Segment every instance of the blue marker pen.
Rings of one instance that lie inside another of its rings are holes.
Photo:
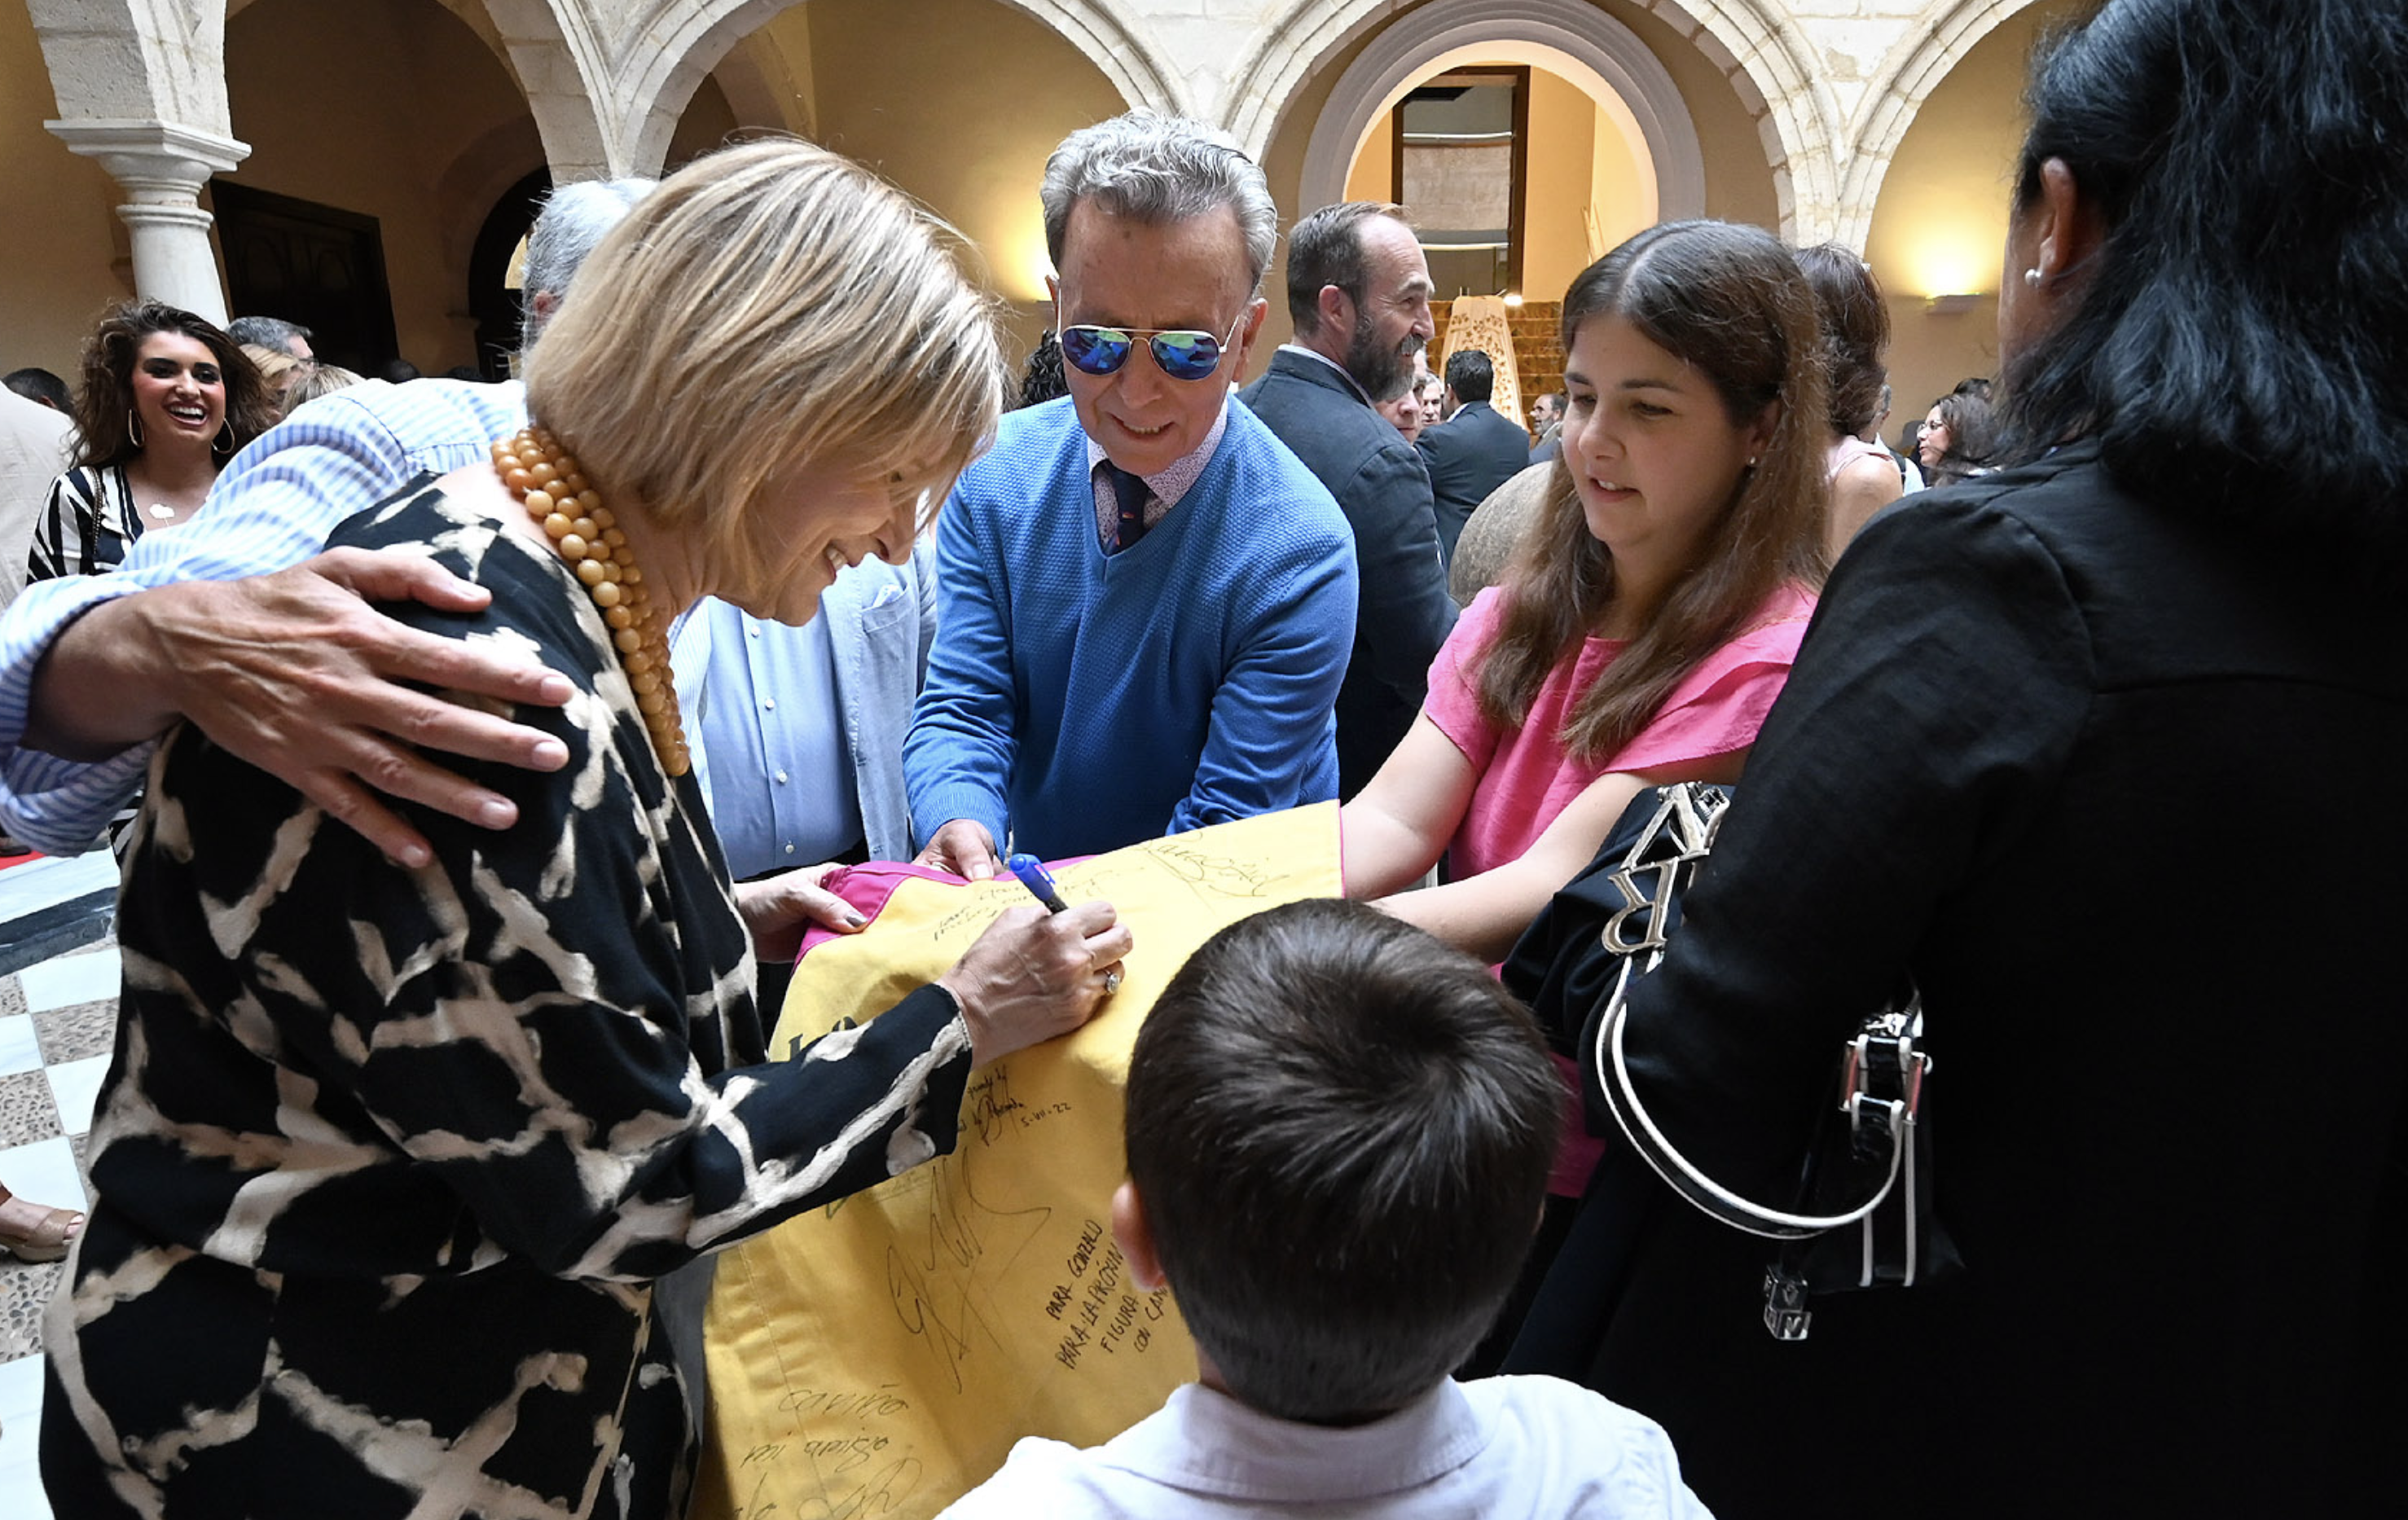
[[[1050,912],[1058,913],[1066,911],[1068,906],[1060,896],[1054,882],[1041,862],[1032,854],[1015,853],[1007,862],[1008,868]]]

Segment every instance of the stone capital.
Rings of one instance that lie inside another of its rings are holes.
[[[73,152],[98,160],[138,204],[191,204],[212,174],[230,171],[251,153],[249,145],[227,136],[160,120],[113,119],[47,121],[45,127]]]
[[[222,326],[227,305],[208,236],[213,218],[197,205],[198,194],[212,174],[230,170],[251,152],[248,145],[229,137],[162,120],[87,119],[48,122],[45,126],[75,153],[97,160],[122,187],[129,200],[117,210],[131,231],[136,289],[140,295],[181,307]]]

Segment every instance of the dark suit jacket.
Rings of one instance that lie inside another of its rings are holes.
[[[1442,556],[1450,563],[1464,523],[1474,509],[1501,484],[1528,466],[1531,444],[1527,432],[1495,411],[1486,402],[1467,403],[1448,421],[1426,431],[1417,443],[1428,468]]]
[[[1305,353],[1277,351],[1267,373],[1240,397],[1330,491],[1354,529],[1360,576],[1356,626],[1351,662],[1335,707],[1341,797],[1351,797],[1365,785],[1410,727],[1425,698],[1428,667],[1455,619],[1438,547],[1428,479],[1414,451],[1339,368]]]

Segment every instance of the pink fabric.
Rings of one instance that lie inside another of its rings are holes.
[[[966,878],[940,869],[896,862],[872,862],[842,868],[828,877],[822,887],[861,914],[865,922],[875,920],[901,882],[917,878],[944,885],[968,885]],[[828,940],[849,938],[859,930],[840,932],[814,924],[807,928],[796,954],[796,962]],[[1073,855],[1044,863],[1051,872],[1095,857],[1089,855]],[[998,880],[1011,880],[1009,871],[998,873]]]
[[[1573,763],[1558,737],[1570,710],[1625,647],[1624,641],[1589,638],[1571,665],[1550,671],[1520,730],[1501,731],[1481,716],[1475,694],[1479,664],[1496,637],[1504,606],[1500,588],[1484,590],[1466,609],[1433,664],[1425,710],[1482,774],[1451,847],[1450,867],[1455,877],[1476,874],[1518,858],[1574,798],[1601,774],[1646,771],[1729,753],[1751,745],[1786,678],[1814,605],[1813,595],[1792,585],[1777,591],[1754,621],[1682,681],[1659,712],[1625,748],[1598,766]],[[1581,1197],[1608,1141],[1586,1132],[1578,1071],[1569,1060],[1555,1056],[1567,1087],[1565,1134],[1550,1180],[1550,1192]]]
[[[1835,480],[1840,472],[1859,458],[1878,459],[1894,469],[1895,466],[1888,452],[1881,446],[1849,435],[1831,444],[1827,462],[1827,480]]]
[[[1573,662],[1549,672],[1521,729],[1502,731],[1481,717],[1475,692],[1480,663],[1496,636],[1503,609],[1502,588],[1484,589],[1466,609],[1433,664],[1425,710],[1482,775],[1451,846],[1450,868],[1456,877],[1483,872],[1520,857],[1572,799],[1599,776],[1616,772],[1646,772],[1730,753],[1751,745],[1788,674],[1815,600],[1795,585],[1779,589],[1741,634],[1707,658],[1676,687],[1663,708],[1622,751],[1597,765],[1578,765],[1568,755],[1559,736],[1569,710],[1626,646],[1619,640],[1587,638]]]
[[[955,885],[965,880],[949,872],[902,863],[874,862],[836,870],[823,884],[823,888],[845,902],[868,921],[874,921],[901,882],[914,878]],[[814,924],[807,929],[797,953],[797,962],[825,941],[851,937]]]

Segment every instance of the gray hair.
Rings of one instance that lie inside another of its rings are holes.
[[[287,351],[291,339],[297,337],[308,342],[314,335],[309,328],[278,318],[264,316],[243,316],[229,322],[226,331],[237,345],[250,344],[279,351]]]
[[[631,178],[607,180],[580,181],[558,186],[550,194],[530,230],[522,280],[523,342],[531,346],[545,321],[536,310],[537,296],[549,293],[556,300],[565,296],[580,267],[602,239],[659,181],[647,179]]]
[[[1102,210],[1152,225],[1184,221],[1226,206],[1235,213],[1247,247],[1250,289],[1258,293],[1272,256],[1277,237],[1277,210],[1262,171],[1226,133],[1198,122],[1139,109],[1081,130],[1065,139],[1048,161],[1039,193],[1049,252],[1057,272],[1062,267],[1065,236],[1072,207],[1081,199],[1093,200]]]

